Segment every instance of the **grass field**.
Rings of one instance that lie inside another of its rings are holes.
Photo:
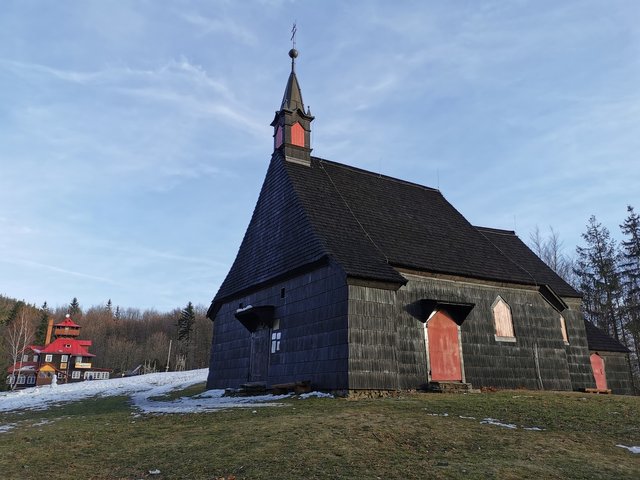
[[[207,413],[176,415],[138,415],[125,397],[96,398],[44,410],[0,414],[0,425],[14,424],[13,428],[0,434],[0,479],[220,479],[312,479],[535,478],[575,478],[640,479],[640,454],[633,454],[615,444],[640,445],[640,397],[630,397],[520,391],[505,391],[472,395],[408,394],[395,398],[360,400],[336,399],[286,399],[280,407],[233,409]],[[480,422],[487,417],[517,426],[513,429]],[[183,392],[190,395],[203,391],[203,385]],[[152,476],[148,471],[157,469],[162,473]],[[527,430],[522,427],[538,427],[545,430]]]

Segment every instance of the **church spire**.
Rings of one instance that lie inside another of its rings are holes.
[[[311,123],[314,118],[308,108],[306,113],[301,92],[295,71],[295,61],[298,56],[298,51],[293,47],[289,52],[291,60],[291,72],[289,76],[280,108],[271,124],[274,128],[274,153],[278,151],[284,154],[286,160],[301,164],[310,165],[310,157],[311,149],[310,145]]]

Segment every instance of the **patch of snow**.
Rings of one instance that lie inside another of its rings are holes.
[[[432,416],[447,417],[450,415],[447,413],[440,414],[436,413],[427,413],[427,415]]]
[[[459,416],[459,418],[464,419],[476,420],[476,417],[468,416]]]
[[[525,430],[530,431],[544,431],[544,429],[539,427],[535,427],[536,426],[532,427],[521,427]]]
[[[16,425],[15,423],[11,423],[11,424],[0,425],[0,433],[5,433],[11,430],[16,427]]]
[[[299,395],[300,400],[301,399],[305,399],[314,397],[317,398],[334,398],[334,395],[327,393],[315,391],[312,392],[306,393],[304,393]]]
[[[247,306],[240,308],[239,307],[236,311],[236,313],[240,313],[248,310],[253,308],[253,306],[251,305],[247,305]]]
[[[517,426],[514,424],[509,424],[501,422],[498,420],[490,418],[485,418],[479,423],[484,424],[499,426],[504,428],[513,429],[517,429]]]
[[[208,368],[198,370],[150,374],[104,380],[97,380],[66,384],[58,384],[57,388],[41,387],[30,388],[18,391],[0,393],[0,413],[15,410],[46,410],[51,406],[80,400],[96,396],[101,397],[126,395],[131,397],[134,406],[142,413],[189,413],[218,410],[236,407],[253,408],[268,406],[280,406],[281,404],[264,402],[273,402],[289,397],[289,395],[267,395],[248,397],[223,397],[224,390],[213,390],[191,397],[183,397],[175,400],[159,401],[150,400],[154,397],[161,396],[171,391],[185,388],[207,380]]]
[[[30,426],[35,427],[46,425],[54,422],[51,420],[46,420],[46,419],[36,423],[35,423]]]
[[[640,446],[627,446],[620,444],[615,445],[618,447],[620,447],[628,450],[632,453],[635,454],[640,454]]]

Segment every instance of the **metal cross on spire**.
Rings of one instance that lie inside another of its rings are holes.
[[[294,21],[291,32],[292,32],[291,38],[292,44],[292,48],[295,49],[295,45],[296,45],[295,41],[295,37],[297,30],[296,22]]]

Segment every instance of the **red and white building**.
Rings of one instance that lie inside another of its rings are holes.
[[[78,339],[81,327],[72,321],[67,313],[65,320],[60,323],[54,325],[50,319],[44,346],[30,345],[24,349],[20,360],[8,368],[7,384],[15,384],[15,389],[51,384],[54,380],[58,383],[66,383],[109,378],[111,370],[93,367],[93,360],[96,356],[88,351],[92,344],[92,340],[82,340]]]

